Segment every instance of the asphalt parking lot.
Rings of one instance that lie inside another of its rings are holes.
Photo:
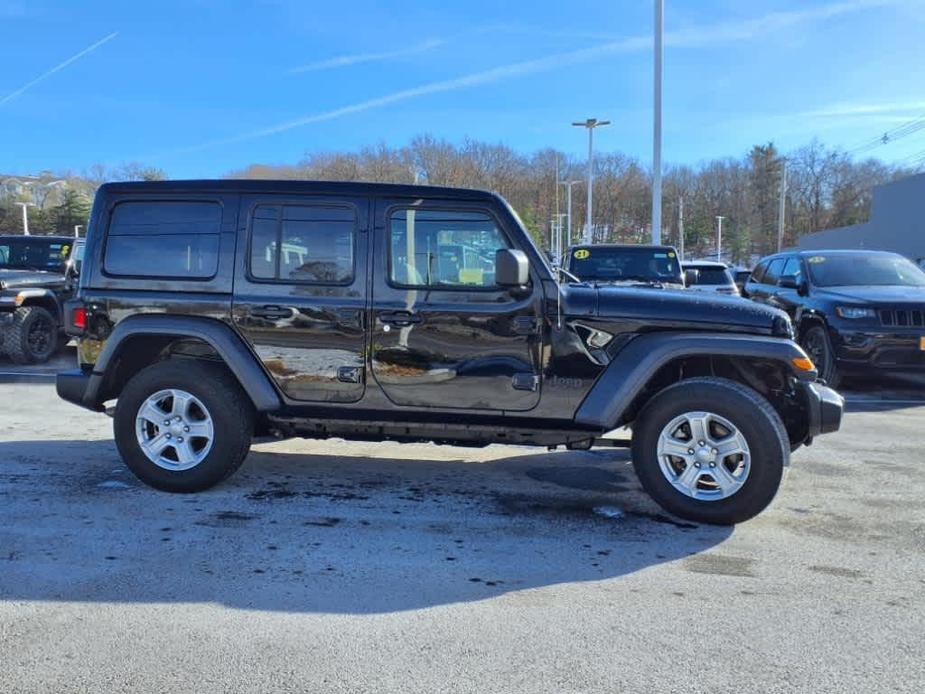
[[[22,370],[0,361],[0,684],[0,692],[140,691],[501,692],[729,691],[923,691],[925,687],[925,516],[924,389],[913,383],[853,383],[843,431],[797,453],[781,492],[765,514],[734,529],[700,526],[667,518],[640,491],[625,451],[553,452],[506,446],[468,449],[421,445],[296,441],[256,445],[240,473],[213,491],[184,497],[159,493],[142,486],[123,468],[110,438],[110,420],[58,401],[49,374],[72,361],[69,355],[45,369]]]

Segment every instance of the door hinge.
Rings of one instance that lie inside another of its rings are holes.
[[[337,368],[337,377],[338,381],[346,383],[361,383],[363,371],[363,367],[355,366],[342,366]]]
[[[518,373],[513,376],[512,381],[512,387],[517,390],[522,390],[534,392],[536,391],[539,383],[539,376],[531,373]]]

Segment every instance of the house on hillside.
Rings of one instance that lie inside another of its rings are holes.
[[[798,242],[799,249],[863,249],[892,251],[908,257],[925,269],[925,173],[923,173],[879,186],[874,189],[870,220],[864,223],[812,233],[802,237]]]

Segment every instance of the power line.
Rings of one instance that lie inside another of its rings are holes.
[[[847,154],[852,155],[868,151],[893,142],[898,139],[905,137],[925,128],[925,115],[906,122],[886,131],[880,136],[872,140],[869,140],[862,144],[852,149],[848,150]]]

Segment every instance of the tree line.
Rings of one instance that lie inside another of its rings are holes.
[[[784,246],[793,245],[800,236],[814,231],[861,222],[868,218],[873,187],[915,172],[871,159],[856,161],[845,152],[816,141],[784,154],[772,142],[753,146],[743,157],[709,160],[696,165],[668,166],[663,175],[663,242],[679,245],[679,208],[683,199],[686,257],[702,257],[715,253],[717,215],[723,215],[723,257],[741,264],[777,249],[780,181],[786,166]],[[489,189],[502,194],[512,205],[540,246],[548,248],[551,222],[557,211],[566,212],[565,187],[556,182],[581,181],[572,188],[573,241],[579,239],[585,218],[587,161],[549,148],[524,155],[507,146],[466,139],[458,144],[423,134],[402,147],[372,146],[353,152],[309,152],[298,163],[277,165],[255,164],[227,174],[226,178],[334,180],[409,183]],[[651,226],[651,170],[637,159],[618,152],[597,152],[594,160],[593,235],[595,242],[648,243]],[[133,163],[112,169],[97,164],[79,176],[65,174],[66,190],[55,200],[30,209],[31,228],[70,234],[75,224],[84,224],[95,187],[106,180],[155,180],[167,177],[160,169]],[[20,211],[13,199],[0,198],[0,230],[21,230]]]
[[[0,194],[0,233],[19,233],[23,232],[22,211],[18,203],[30,203],[28,211],[30,233],[60,234],[72,235],[76,226],[86,226],[93,197],[97,187],[107,181],[161,180],[167,177],[163,170],[135,162],[131,162],[112,167],[97,163],[80,174],[65,172],[58,174],[47,172],[35,177],[9,176]]]
[[[800,236],[814,231],[861,222],[868,218],[873,187],[915,172],[871,159],[856,162],[846,153],[816,141],[784,154],[772,143],[756,145],[742,157],[718,159],[691,166],[668,166],[663,175],[663,242],[679,245],[679,206],[683,198],[684,242],[688,257],[715,254],[717,214],[724,216],[723,239],[724,258],[742,264],[777,249],[780,187],[785,166],[786,178],[784,246],[793,245]],[[227,174],[231,178],[339,180],[429,184],[442,186],[482,188],[498,192],[512,204],[540,246],[548,247],[551,222],[557,211],[566,212],[565,186],[556,191],[556,182],[579,181],[572,194],[573,241],[579,238],[585,220],[587,161],[549,148],[523,155],[504,145],[465,140],[460,145],[422,134],[403,147],[373,146],[354,152],[311,152],[294,165],[253,165]],[[593,193],[593,235],[596,242],[647,243],[651,232],[651,170],[636,159],[620,153],[595,153]]]

